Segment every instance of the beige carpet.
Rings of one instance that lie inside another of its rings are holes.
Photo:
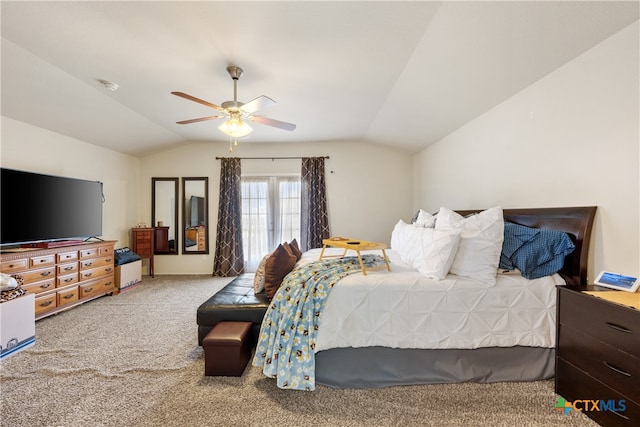
[[[554,409],[557,398],[553,391],[553,382],[433,385],[357,390],[336,390],[321,386],[314,392],[285,391],[277,388],[274,381],[263,376],[257,368],[248,366],[242,377],[205,377],[203,351],[197,344],[196,308],[230,280],[203,276],[158,276],[154,279],[145,277],[142,284],[117,296],[105,297],[36,323],[36,346],[0,362],[0,426],[303,426],[307,425],[330,426],[484,426],[596,426],[585,415],[577,413],[563,414]]]

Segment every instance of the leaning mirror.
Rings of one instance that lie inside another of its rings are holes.
[[[182,179],[183,189],[183,247],[182,254],[209,254],[208,199],[208,177],[186,177]]]
[[[179,178],[152,178],[152,225],[154,229],[154,254],[178,254],[178,210]]]

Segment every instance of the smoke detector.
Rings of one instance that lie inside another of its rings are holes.
[[[115,83],[105,80],[99,79],[98,82],[102,84],[104,87],[106,89],[110,91],[114,91],[118,89],[119,87],[119,85]]]

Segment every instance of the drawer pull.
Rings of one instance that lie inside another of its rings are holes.
[[[41,303],[38,305],[41,307],[47,307],[53,303],[50,301],[45,301]]]
[[[44,271],[46,272],[42,272],[40,275],[44,277],[48,276],[52,273],[49,271]]]
[[[614,366],[608,362],[606,361],[601,362],[608,368],[613,371],[617,373],[627,377],[631,377],[631,374],[621,369]]]
[[[64,268],[64,271],[70,271],[74,269],[75,268],[71,266],[67,266],[69,267]]]
[[[84,265],[88,267],[92,266],[92,262],[85,262]]]
[[[110,267],[108,268],[106,268],[105,271],[109,272],[113,269]]]
[[[94,274],[92,273],[85,273],[84,276],[86,277],[90,277]]]
[[[105,262],[109,262],[113,261],[109,258],[105,260],[107,261]]]
[[[87,293],[91,293],[93,290],[93,288],[85,288],[85,292]]]
[[[64,280],[66,283],[72,282],[74,279],[75,278],[68,278]]]
[[[40,285],[41,290],[42,289],[45,289],[49,288],[51,284],[49,283],[45,284]]]
[[[611,328],[618,331],[625,333],[631,334],[632,332],[632,331],[624,327],[613,323],[607,322],[605,323]]]
[[[70,299],[75,297],[75,294],[66,294],[68,295],[64,295],[63,298],[66,299]]]

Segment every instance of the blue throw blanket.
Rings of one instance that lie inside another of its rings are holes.
[[[329,293],[336,282],[347,275],[360,272],[360,265],[357,257],[344,257],[312,262],[295,269],[286,276],[271,303],[262,322],[259,340],[252,365],[262,367],[264,375],[277,379],[277,387],[286,389],[315,390],[315,343],[321,314]],[[362,255],[365,268],[379,267],[385,265],[383,258],[376,255]]]

